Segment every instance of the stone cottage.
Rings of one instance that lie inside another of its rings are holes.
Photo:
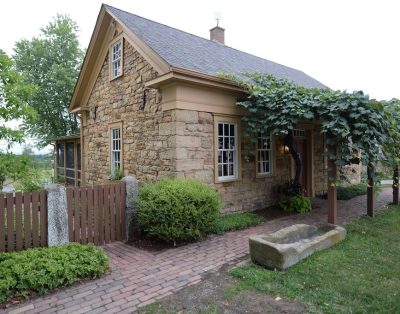
[[[241,135],[241,116],[246,113],[235,104],[244,93],[238,86],[215,75],[219,72],[239,74],[250,71],[271,73],[307,87],[325,87],[321,83],[302,72],[246,53],[224,45],[224,29],[218,26],[210,30],[210,40],[199,37],[106,5],[102,5],[78,81],[74,91],[69,109],[81,118],[81,135],[62,138],[57,143],[56,150],[58,175],[66,176],[69,183],[96,184],[106,182],[109,175],[119,169],[124,175],[133,174],[142,182],[152,182],[167,177],[184,177],[203,181],[218,190],[224,203],[224,211],[246,211],[269,206],[276,202],[276,187],[288,181],[293,173],[293,163],[280,138],[258,137],[256,145]],[[313,124],[302,124],[295,130],[296,146],[303,161],[302,183],[307,195],[312,196],[326,189],[326,179],[324,153],[324,139]]]

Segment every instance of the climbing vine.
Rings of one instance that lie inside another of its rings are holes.
[[[386,101],[379,101],[372,99],[361,91],[350,92],[344,91],[334,91],[327,88],[318,89],[299,86],[290,81],[265,74],[257,73],[247,73],[244,79],[229,75],[221,74],[226,79],[234,80],[242,86],[247,93],[246,98],[238,103],[239,106],[246,108],[249,114],[242,118],[245,128],[245,136],[254,137],[253,135],[258,133],[284,136],[284,141],[296,163],[296,172],[295,181],[299,182],[301,163],[297,153],[293,147],[293,130],[300,122],[317,122],[320,126],[320,133],[325,135],[328,148],[327,157],[341,167],[346,165],[362,163],[370,168],[374,167],[378,161],[385,160],[393,164],[398,164],[399,160],[400,142],[399,113],[400,105],[398,100]],[[328,149],[334,146],[335,150]]]

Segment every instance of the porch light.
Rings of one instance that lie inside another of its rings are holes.
[[[282,149],[283,154],[289,154],[289,147],[287,145],[283,145],[283,151]]]

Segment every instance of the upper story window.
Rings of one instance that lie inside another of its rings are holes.
[[[116,169],[121,170],[121,128],[119,127],[114,127],[110,129],[110,133],[111,139],[110,137],[111,151],[111,170],[112,174],[114,174]]]
[[[237,124],[231,123],[219,122],[218,125],[218,180],[222,181],[227,180],[234,179],[238,178],[238,149],[237,128]]]
[[[110,58],[111,62],[110,66],[111,72],[110,71],[111,79],[114,79],[122,75],[123,71],[122,67],[123,65],[123,43],[122,38],[112,44],[110,51]]]
[[[259,133],[258,135],[257,142],[257,174],[260,175],[267,175],[272,173],[272,143],[271,136],[265,136]]]

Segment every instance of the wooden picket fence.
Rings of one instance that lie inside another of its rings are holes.
[[[70,242],[78,242],[83,244],[92,243],[96,245],[101,245],[116,241],[122,241],[125,237],[125,211],[126,191],[125,182],[112,185],[100,185],[89,187],[67,187],[67,194],[68,222],[69,238]]]
[[[34,247],[43,247],[47,246],[47,197],[45,189],[40,191],[28,192],[23,193],[19,192],[14,193],[0,194],[0,252],[7,252],[18,251]]]
[[[85,244],[90,243],[101,245],[116,241],[121,241],[125,239],[125,215],[126,187],[124,181],[113,185],[101,185],[89,187],[66,187],[68,219],[69,241]],[[11,252],[36,247],[46,247],[48,242],[47,209],[47,190],[34,191],[25,193],[18,192],[14,193],[0,194],[0,252]]]

